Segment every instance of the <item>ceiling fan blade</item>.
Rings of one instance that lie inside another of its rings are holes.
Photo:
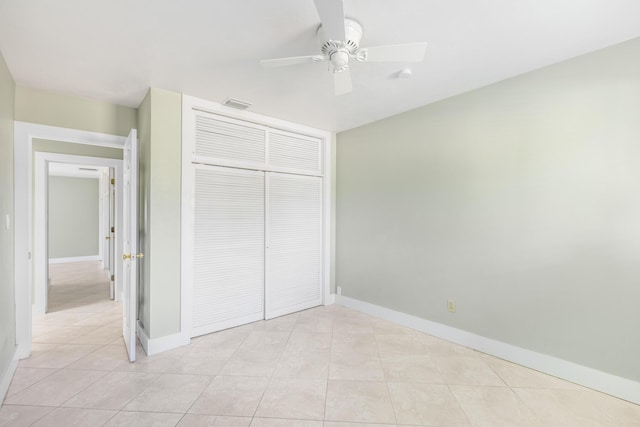
[[[378,46],[361,49],[366,51],[366,62],[419,62],[423,60],[425,55],[427,44],[426,42],[416,43]]]
[[[343,0],[314,0],[317,11],[321,21],[323,29],[328,40],[343,41],[346,39],[345,30],[344,11]]]
[[[281,58],[275,59],[261,60],[260,63],[264,68],[273,68],[294,65],[305,63],[314,62],[319,62],[325,60],[325,56],[321,55],[308,55],[304,56]]]
[[[334,87],[336,96],[342,95],[348,93],[352,91],[352,86],[350,72],[348,68],[341,71],[333,73],[334,77]]]

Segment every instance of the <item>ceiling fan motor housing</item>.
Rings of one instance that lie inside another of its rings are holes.
[[[349,57],[356,55],[359,48],[359,44],[362,36],[362,28],[360,24],[355,21],[349,19],[345,19],[345,36],[346,40],[330,40],[328,39],[322,26],[318,29],[317,35],[320,42],[322,52],[327,56],[329,60],[334,66],[334,72],[339,72],[348,68]]]

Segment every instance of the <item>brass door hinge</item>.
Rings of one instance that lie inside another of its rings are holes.
[[[111,281],[114,281],[115,279],[115,275],[111,275]]]
[[[115,178],[112,178],[110,182],[111,182],[111,185],[115,185]]]
[[[114,233],[115,231],[114,226],[112,226],[111,229],[111,233]]]
[[[122,257],[123,260],[132,260],[145,258],[143,253],[139,253],[137,254],[123,254]]]

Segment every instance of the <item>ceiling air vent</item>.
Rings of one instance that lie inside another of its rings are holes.
[[[248,102],[232,98],[229,97],[223,101],[223,104],[230,107],[242,110],[245,110],[252,106],[252,104]]]

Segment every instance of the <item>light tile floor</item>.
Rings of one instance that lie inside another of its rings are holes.
[[[147,358],[138,346],[138,362],[129,364],[120,335],[121,306],[105,299],[105,281],[89,279],[100,299],[83,287],[51,298],[60,309],[34,321],[34,355],[20,363],[0,413],[0,425],[69,426],[166,426],[351,427],[413,425],[446,427],[569,426],[584,427],[599,426],[622,427],[640,426],[640,407],[624,401],[339,306],[320,307],[269,321],[263,321],[192,339],[191,345]],[[78,271],[74,271],[70,283],[84,280]],[[63,281],[53,283],[52,292],[64,288]],[[93,267],[84,265],[85,273]]]

